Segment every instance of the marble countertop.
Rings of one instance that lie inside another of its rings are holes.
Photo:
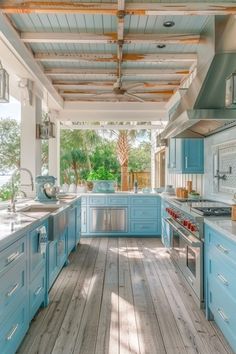
[[[232,221],[230,218],[220,217],[206,217],[205,219],[204,217],[204,222],[211,227],[217,231],[235,242],[236,242],[236,221]]]

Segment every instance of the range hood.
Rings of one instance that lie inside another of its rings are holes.
[[[209,19],[202,33],[198,51],[198,55],[197,74],[186,93],[184,94],[171,117],[169,122],[165,129],[161,134],[162,139],[173,137],[178,138],[194,138],[205,137],[236,125],[236,110],[225,107],[225,98],[226,80],[232,72],[236,72],[236,19],[232,16],[216,16]]]

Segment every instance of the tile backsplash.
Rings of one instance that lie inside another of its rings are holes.
[[[229,202],[232,202],[232,198],[234,193],[236,193],[236,128],[232,128],[222,132],[209,137],[205,139],[205,164],[204,187],[203,189],[206,196],[210,198],[212,197]],[[217,176],[225,178],[219,178],[213,176]]]

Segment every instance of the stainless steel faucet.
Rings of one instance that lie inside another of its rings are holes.
[[[18,172],[23,171],[27,172],[28,173],[30,177],[31,183],[26,185],[27,184],[21,185],[24,186],[29,186],[29,184],[32,188],[32,192],[34,188],[33,177],[33,176],[30,170],[26,168],[20,167],[13,172],[13,173],[11,177],[11,185],[12,191],[11,196],[11,200],[9,205],[8,208],[9,211],[14,212],[16,211],[15,204],[16,201],[15,200],[16,191],[15,184],[15,178]]]

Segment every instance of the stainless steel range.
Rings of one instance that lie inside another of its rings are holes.
[[[171,204],[168,205],[166,209],[168,216],[165,220],[169,225],[171,242],[170,253],[172,259],[180,270],[186,281],[192,290],[192,293],[200,308],[203,307],[204,302],[203,285],[203,217],[199,216],[195,216],[176,207]]]
[[[231,208],[226,204],[203,199],[198,201],[194,200],[176,199],[172,199],[165,202],[166,206],[166,214],[169,215],[165,218],[165,222],[169,224],[171,245],[170,246],[170,254],[172,259],[179,269],[190,288],[194,298],[200,307],[204,306],[203,270],[203,258],[204,236],[204,216],[229,216],[231,212]]]

